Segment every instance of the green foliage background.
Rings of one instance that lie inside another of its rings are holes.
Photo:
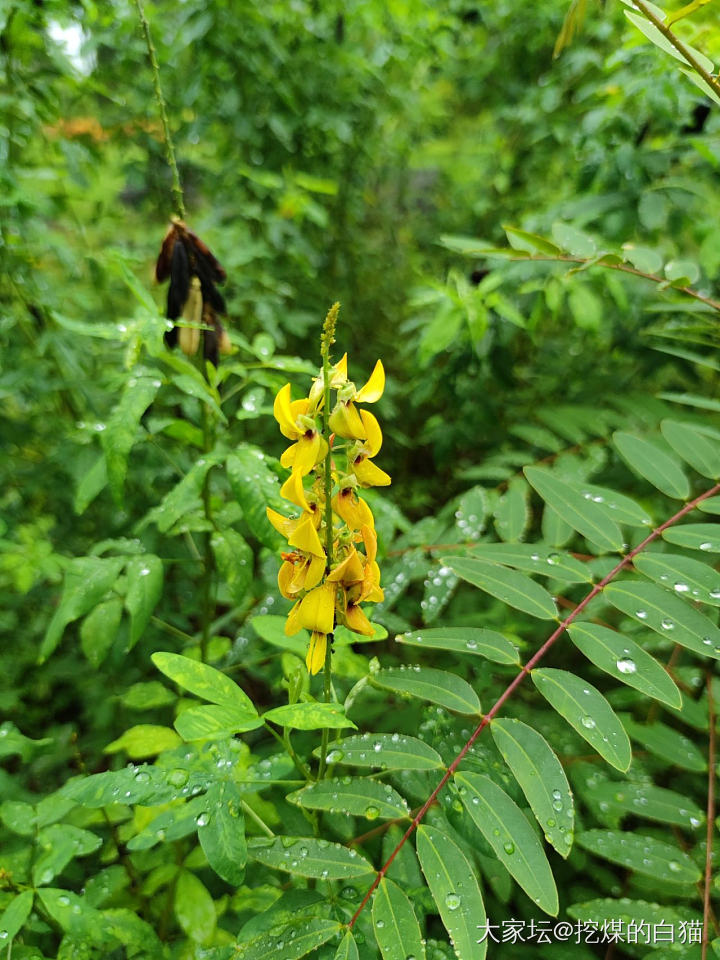
[[[575,41],[552,60],[568,9],[565,0],[469,2],[148,2],[191,226],[227,268],[228,328],[236,350],[208,380],[195,364],[164,349],[164,291],[152,286],[152,269],[171,209],[170,182],[145,46],[134,3],[0,0],[0,399],[0,597],[0,926],[15,958],[282,956],[353,957],[354,935],[362,958],[450,957],[483,955],[454,924],[541,916],[487,824],[474,819],[468,793],[507,797],[507,844],[540,853],[534,873],[541,906],[553,915],[548,859],[560,893],[560,919],[702,919],[710,745],[720,687],[702,643],[717,630],[716,499],[653,544],[642,562],[593,605],[583,622],[619,631],[619,653],[594,638],[563,637],[479,740],[348,936],[341,939],[371,880],[480,719],[456,707],[470,685],[486,712],[554,629],[535,609],[557,596],[564,616],[648,533],[718,481],[717,319],[720,230],[718,106],[625,19],[621,3],[588,4]],[[419,739],[396,768],[351,767],[339,742],[330,770],[339,794],[323,812],[309,800],[301,767],[314,769],[323,720],[251,727],[258,712],[323,699],[303,664],[306,639],[284,639],[277,579],[279,539],[265,520],[265,505],[279,506],[281,440],[271,415],[274,394],[289,378],[303,392],[317,371],[320,321],[333,300],[342,301],[338,346],[359,384],[382,356],[389,382],[378,410],[386,438],[380,459],[394,486],[372,493],[385,591],[375,643],[336,645],[334,691],[338,710],[390,755],[393,734]],[[576,841],[566,859],[535,837],[536,796],[507,754],[512,719],[541,735],[573,792]],[[161,650],[205,661],[237,682],[250,700],[217,737],[181,740],[172,723],[199,705],[185,665],[163,678],[150,657]],[[634,754],[629,769],[543,695],[558,668],[596,688],[599,732]],[[677,25],[677,33],[718,63],[720,32],[711,3]],[[338,845],[336,875],[289,870],[282,839],[266,847],[268,834],[302,838],[319,863]],[[615,945],[618,956],[700,957],[700,947]],[[436,695],[401,695],[398,666],[419,666]],[[591,946],[527,944],[522,956],[596,956]],[[666,596],[653,631],[633,609]],[[454,644],[421,650],[437,628],[453,628]],[[492,958],[516,957],[518,946],[490,944]],[[443,887],[435,872],[438,848],[450,876]],[[461,895],[451,884],[470,869],[473,880]],[[617,667],[632,648],[636,677]],[[460,649],[468,637],[483,648],[483,658]],[[353,871],[348,850],[371,865]]]

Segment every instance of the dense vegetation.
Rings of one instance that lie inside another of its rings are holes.
[[[616,957],[697,958],[720,952],[713,845],[720,644],[720,401],[717,397],[720,240],[719,26],[712,1],[658,7],[582,0],[317,3],[312,0],[156,0],[145,7],[160,74],[153,72],[139,4],[123,0],[5,0],[0,3],[0,394],[3,420],[0,441],[0,951],[11,960],[94,958],[405,960]],[[170,216],[179,215],[216,258],[176,225],[190,274],[176,261],[152,280]],[[175,347],[207,339],[216,313],[233,346],[215,365]],[[178,170],[170,164],[157,83],[161,83]]]

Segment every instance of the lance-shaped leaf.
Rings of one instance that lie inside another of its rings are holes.
[[[640,555],[633,561],[636,569],[678,595],[713,606],[720,606],[720,573],[709,565],[694,559],[674,554],[649,553]]]
[[[343,706],[339,704],[315,702],[303,702],[274,708],[265,712],[262,717],[263,721],[271,721],[282,726],[291,727],[301,730],[330,729],[338,729],[349,727],[356,729],[356,725],[346,716]]]
[[[44,662],[56,648],[68,624],[82,616],[94,607],[114,585],[120,572],[126,561],[125,558],[82,557],[71,560],[66,569],[61,600],[49,624],[42,643],[38,657],[38,663]]]
[[[309,918],[295,921],[282,927],[278,927],[271,933],[265,933],[256,938],[238,945],[240,949],[231,954],[235,957],[241,957],[246,960],[299,960],[341,932],[342,926],[338,921],[322,918]]]
[[[574,481],[566,481],[578,491],[584,499],[590,501],[604,511],[612,522],[637,527],[646,527],[652,525],[652,517],[637,503],[629,497],[611,489],[584,482]]]
[[[678,499],[686,499],[689,495],[690,489],[688,481],[678,460],[654,444],[642,437],[619,431],[614,434],[614,443],[623,458],[633,470],[666,495]]]
[[[152,402],[161,384],[161,380],[149,377],[131,377],[102,434],[101,439],[107,463],[107,474],[114,499],[119,505],[122,501],[129,453],[136,440],[141,417]]]
[[[32,871],[33,883],[37,886],[46,885],[52,882],[75,857],[85,856],[97,850],[102,844],[102,839],[90,831],[68,824],[54,824],[42,829],[37,836],[38,849],[44,851],[34,862]]]
[[[21,930],[31,911],[34,897],[34,890],[27,890],[18,894],[10,901],[0,917],[0,930],[4,931],[3,943],[8,945],[8,950],[14,938]]]
[[[409,817],[409,809],[403,797],[391,786],[377,781],[363,778],[343,778],[318,781],[287,795],[287,800],[307,809],[316,809],[364,817],[371,820]]]
[[[561,763],[546,740],[534,729],[517,719],[500,719],[492,721],[491,730],[494,741],[519,784],[548,842],[564,857],[568,856],[572,846],[574,823],[574,800]]]
[[[659,633],[669,641],[678,643],[700,655],[720,659],[720,630],[706,617],[687,602],[654,584],[632,580],[626,580],[610,584],[604,591],[605,598],[618,609],[632,617],[636,621]]]
[[[358,949],[352,931],[348,930],[342,940],[334,956],[334,960],[359,960],[359,956]]]
[[[576,621],[568,629],[571,640],[584,655],[599,668],[622,682],[674,708],[682,706],[682,696],[669,674],[654,658],[628,637],[615,631],[593,623]]]
[[[159,557],[148,554],[129,559],[126,569],[128,581],[125,602],[126,608],[130,614],[130,633],[128,649],[132,648],[142,636],[162,593],[163,577],[163,564]]]
[[[706,434],[695,428],[692,424],[670,420],[664,420],[661,424],[661,428],[664,438],[681,458],[700,474],[711,479],[717,479],[720,475],[720,445]]]
[[[244,818],[240,793],[234,783],[230,781],[215,782],[206,793],[205,798],[207,808],[196,820],[198,827],[198,838],[210,865],[217,874],[232,885],[239,886],[244,878],[247,853]]]
[[[455,779],[463,803],[471,817],[504,866],[533,901],[546,913],[556,916],[559,908],[557,891],[550,867],[539,840],[521,810],[501,788],[486,776],[472,773],[456,774]]]
[[[548,668],[533,670],[531,676],[538,690],[548,701],[593,748],[613,766],[624,772],[629,768],[632,759],[629,739],[620,721],[602,694],[588,682],[566,671]]]
[[[720,552],[720,529],[717,524],[692,523],[670,528],[662,532],[663,539],[670,543],[708,553],[715,553]]]
[[[542,620],[554,620],[558,616],[553,598],[544,588],[522,573],[487,561],[469,557],[446,557],[446,562],[458,576],[511,606]]]
[[[592,576],[588,571],[587,566],[569,554],[557,552],[537,544],[524,544],[484,543],[472,547],[471,556],[491,561],[525,571],[569,583],[592,583]]]
[[[227,475],[233,492],[243,511],[244,518],[253,534],[263,545],[275,549],[283,540],[267,519],[266,508],[283,509],[283,501],[280,495],[280,485],[276,476],[269,467],[264,453],[258,448],[248,445],[240,445],[227,460]]]
[[[578,835],[577,841],[579,845],[597,855],[634,871],[651,876],[656,880],[674,883],[695,883],[701,878],[701,871],[694,861],[677,847],[651,837],[626,831],[590,830]]]
[[[528,480],[543,500],[557,512],[559,516],[581,534],[604,549],[613,551],[623,549],[623,536],[620,528],[591,497],[585,497],[582,492],[547,469],[536,467],[526,467],[524,472]]]
[[[227,586],[232,599],[235,604],[243,603],[252,582],[253,574],[253,552],[243,537],[237,531],[230,529],[222,531],[216,531],[212,534],[211,543],[218,569]]]
[[[441,769],[445,766],[441,757],[435,749],[420,739],[397,733],[373,734],[365,733],[348,737],[339,742],[334,743],[327,759],[330,764],[340,763],[351,766],[368,767],[378,767],[384,770],[424,770]],[[321,748],[319,746],[313,753],[320,757]]]
[[[674,765],[691,771],[700,772],[707,770],[707,761],[697,745],[686,735],[660,722],[645,724],[638,723],[629,717],[623,717],[623,724],[631,738],[668,765]]]
[[[498,632],[482,628],[466,627],[445,627],[406,633],[396,636],[396,642],[412,646],[451,651],[455,653],[480,656],[498,663],[509,664],[519,664],[519,655],[517,649],[511,642]]]
[[[424,941],[417,918],[410,900],[398,885],[384,877],[374,894],[372,906],[372,917],[376,939],[384,960],[405,960],[409,957],[413,957],[417,960],[425,960],[426,956]]]
[[[218,459],[209,454],[195,462],[188,472],[164,497],[159,505],[151,510],[147,517],[148,521],[154,522],[162,533],[169,531],[179,520],[196,510],[200,510],[201,500],[201,492],[208,472]]]
[[[213,704],[187,708],[177,715],[174,724],[178,734],[186,741],[194,741],[214,739],[226,739],[235,734],[255,729],[263,725],[263,721],[255,712],[244,707],[232,706],[224,704]]]
[[[153,664],[164,674],[181,687],[203,699],[215,703],[255,713],[255,709],[251,701],[238,685],[223,673],[208,665],[178,654],[163,652],[157,652],[152,655]]]
[[[176,881],[174,891],[174,909],[179,925],[188,937],[196,943],[208,944],[214,935],[217,920],[214,900],[202,881],[193,873],[186,869],[182,869]]]
[[[80,627],[81,648],[85,656],[93,666],[98,666],[103,662],[110,650],[117,636],[122,618],[123,600],[119,597],[111,596],[108,600],[101,602],[85,616]]]
[[[261,837],[248,839],[248,857],[269,866],[299,876],[326,879],[346,879],[368,875],[374,872],[373,866],[354,849],[349,849],[340,844],[310,837],[298,837],[280,836],[272,839]]]
[[[698,829],[705,821],[705,812],[685,795],[652,784],[608,781],[594,785],[592,793],[593,801],[607,806],[609,810],[622,816],[629,815],[676,825],[688,829]]]
[[[487,952],[487,941],[478,942],[478,928],[484,926],[486,915],[483,899],[475,874],[475,870],[461,849],[450,836],[437,828],[423,824],[419,826],[417,833],[417,854],[428,885],[459,960],[483,960]]]
[[[507,491],[499,499],[494,511],[495,527],[499,537],[506,542],[513,542],[520,539],[530,519],[530,514],[528,506],[528,490],[527,485],[522,478],[514,478],[509,482]]]
[[[470,685],[460,677],[444,671],[416,665],[404,665],[396,668],[383,668],[370,675],[370,682],[376,686],[410,696],[415,696],[441,705],[452,711],[463,714],[481,714],[481,706],[478,696]]]

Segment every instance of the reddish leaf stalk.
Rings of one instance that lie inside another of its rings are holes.
[[[421,822],[443,788],[453,775],[466,755],[482,732],[496,716],[502,707],[520,685],[524,679],[538,664],[567,628],[616,575],[631,564],[635,557],[666,530],[692,511],[701,502],[720,492],[720,482],[684,506],[673,516],[651,532],[644,540],[624,557],[603,579],[599,581],[571,613],[559,625],[510,683],[478,725],[426,801],[414,816],[410,825],[387,860],[381,868],[349,923],[348,928],[352,928],[399,852]],[[706,896],[710,886],[706,884]],[[711,738],[715,734],[711,728]]]

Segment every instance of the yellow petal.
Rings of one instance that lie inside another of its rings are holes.
[[[323,667],[325,662],[327,645],[327,639],[326,634],[313,630],[306,658],[307,669],[311,675],[317,674]]]
[[[381,360],[378,360],[368,381],[356,394],[354,398],[357,402],[363,402],[370,403],[375,402],[383,395],[385,384],[385,374],[383,365]]]
[[[374,457],[381,449],[383,437],[379,423],[373,414],[365,410],[361,410],[360,415],[363,425],[365,442],[363,444],[363,449],[366,453],[368,457]]]
[[[374,519],[371,511],[367,503],[358,497],[354,490],[347,488],[340,491],[333,500],[332,505],[333,510],[348,526],[352,530],[359,530],[366,525],[374,528]]]
[[[273,526],[281,535],[287,539],[291,536],[301,521],[301,518],[293,517],[286,517],[278,512],[267,506],[266,511],[267,518]]]
[[[302,628],[299,618],[299,613],[301,601],[297,601],[288,613],[284,630],[286,636],[292,636],[298,633]]]
[[[311,433],[303,435],[298,441],[296,445],[296,452],[293,464],[293,470],[298,471],[303,475],[310,473],[316,464],[325,456],[319,452],[324,444],[322,437],[316,432]]]
[[[366,557],[369,562],[373,562],[376,560],[377,550],[377,534],[373,527],[366,525],[362,525],[361,532],[365,548]]]
[[[325,554],[311,515],[306,512],[288,539],[289,544],[305,552],[324,558]]]
[[[365,577],[361,589],[360,598],[362,601],[375,602],[382,602],[384,599],[384,592],[380,586],[380,570],[378,565],[375,561],[371,561],[366,565],[365,572]]]
[[[339,402],[329,417],[329,426],[331,431],[341,437],[350,439],[365,440],[367,433],[363,421],[354,404]]]
[[[274,401],[273,413],[275,418],[279,425],[282,434],[289,439],[296,440],[300,434],[295,422],[291,405],[291,386],[288,382],[277,394]]]
[[[331,388],[336,389],[343,385],[347,382],[347,353],[345,353],[343,357],[331,368],[330,381]]]
[[[352,464],[352,469],[360,485],[364,487],[381,486],[390,485],[391,481],[390,476],[378,467],[369,459],[360,459]]]
[[[326,561],[325,556],[320,556],[310,555],[309,562],[307,568],[307,573],[305,581],[305,589],[309,590],[315,587],[321,581],[325,571]]]
[[[345,613],[345,619],[348,627],[355,632],[368,636],[374,636],[374,629],[361,607],[352,603],[348,603]]]
[[[312,590],[302,599],[298,612],[298,621],[300,626],[312,631],[316,631],[327,634],[333,632],[335,604],[335,585],[326,583],[316,587]]]
[[[355,548],[353,547],[348,556],[331,571],[327,578],[328,582],[338,582],[346,584],[362,581],[364,576],[364,568]]]
[[[299,472],[293,471],[281,488],[280,492],[281,496],[303,509],[303,511],[310,513],[311,508],[306,498],[304,489],[302,476]]]
[[[281,566],[278,575],[278,585],[281,595],[288,599],[295,599],[294,593],[291,589],[292,581],[295,575],[295,567],[291,562],[285,561]]]

